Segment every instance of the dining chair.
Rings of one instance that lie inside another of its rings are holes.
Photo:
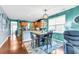
[[[43,50],[47,50],[46,51],[48,54],[49,46],[52,48],[52,37],[53,31],[49,31],[49,32],[46,33],[48,34],[44,34],[42,38],[43,43],[44,44],[42,45],[47,47]]]
[[[33,48],[37,47],[38,41],[37,42],[38,39],[36,35],[37,34],[35,34],[31,32],[30,31],[32,42],[31,40],[31,44],[32,48]]]
[[[44,39],[48,42],[46,42],[47,46],[48,49],[48,45],[52,46],[52,37],[53,31],[49,31],[47,34],[46,39]]]
[[[64,43],[64,50],[65,54],[79,54],[79,31],[69,30],[70,31],[65,31],[64,34],[64,38],[66,41],[66,43]]]

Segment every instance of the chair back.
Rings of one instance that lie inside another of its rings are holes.
[[[79,53],[79,31],[66,31],[64,32],[64,39],[67,41],[67,43],[65,47],[68,47],[66,48],[67,51],[65,52],[72,54],[72,53],[77,53],[78,52]],[[69,52],[72,51],[71,53]],[[71,48],[71,46],[73,47]],[[73,51],[72,50],[73,50]]]
[[[30,35],[31,33],[31,40],[32,38],[31,44],[32,48],[35,48],[36,47],[36,43],[37,37],[35,34],[31,32]]]
[[[33,40],[37,38],[35,34],[31,32],[30,35],[31,33],[31,39]]]
[[[52,39],[52,37],[53,31],[49,31],[48,33],[48,37]]]

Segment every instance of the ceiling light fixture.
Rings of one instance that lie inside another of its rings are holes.
[[[47,19],[48,17],[47,12],[46,14],[47,10],[47,9],[44,10],[45,12],[44,16],[43,14],[43,19]]]

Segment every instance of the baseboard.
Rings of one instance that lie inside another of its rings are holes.
[[[3,42],[2,43],[1,45],[0,43],[0,49],[6,41],[7,41],[10,36],[11,35],[7,36]]]

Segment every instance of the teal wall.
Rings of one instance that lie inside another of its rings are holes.
[[[49,16],[48,20],[49,19],[53,18],[63,15],[67,16],[66,17],[65,31],[66,30],[79,30],[79,24],[75,24],[73,21],[74,17],[79,15],[79,6],[77,6],[73,8],[59,13]],[[53,38],[63,41],[64,41],[64,35],[61,33],[53,33]]]
[[[71,9],[67,10],[66,10],[62,12],[49,16],[49,18],[48,19],[57,17],[63,15],[67,16],[66,17],[66,22],[65,29],[68,30],[79,30],[79,24],[74,23],[73,21],[74,17],[79,15],[79,6],[77,6]]]
[[[73,21],[75,17],[79,15],[79,6],[78,6],[74,8],[68,11],[67,10],[66,17],[66,30],[79,30],[79,24],[77,24]]]
[[[64,41],[64,37],[62,33],[53,33],[53,37],[52,35],[53,38],[51,39],[55,39],[54,38],[61,41]]]

